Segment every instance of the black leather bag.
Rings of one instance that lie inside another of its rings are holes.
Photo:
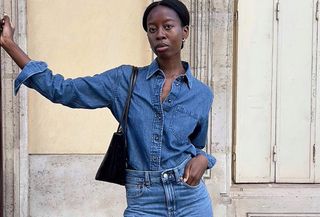
[[[125,107],[122,116],[121,121],[118,127],[117,132],[114,133],[110,143],[109,147],[99,168],[96,174],[95,179],[99,181],[103,181],[121,185],[125,185],[125,177],[126,173],[125,170],[127,166],[127,142],[125,132],[127,128],[127,120],[130,104],[132,92],[134,87],[138,71],[137,67],[133,67],[131,77],[130,86],[128,90],[128,95],[126,101]],[[121,127],[121,123],[124,123],[124,128]]]

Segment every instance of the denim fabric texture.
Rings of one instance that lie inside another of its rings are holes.
[[[139,68],[137,80],[134,89],[129,110],[127,135],[129,160],[128,164],[130,169],[143,171],[159,171],[175,167],[185,160],[188,156],[205,155],[209,161],[208,168],[212,168],[215,163],[215,158],[202,150],[205,146],[208,127],[208,117],[213,99],[213,95],[210,88],[195,78],[192,74],[188,63],[182,62],[187,72],[175,79],[170,93],[162,103],[160,97],[165,79],[165,75],[155,59],[150,65]],[[116,119],[120,121],[128,92],[132,67],[128,65],[123,65],[96,75],[71,79],[66,79],[60,74],[53,74],[46,63],[38,61],[30,61],[24,68],[15,81],[15,94],[22,84],[34,89],[54,103],[59,103],[72,108],[92,109],[108,107]]]
[[[127,203],[128,205],[124,213],[124,217],[143,217],[141,216],[150,217],[188,217],[186,216],[195,217],[212,217],[213,215],[211,200],[206,187],[202,179],[201,179],[199,184],[195,186],[189,186],[187,183],[183,182],[183,178],[184,169],[187,163],[192,157],[188,157],[182,164],[174,168],[162,171],[145,171],[127,170],[126,186]]]

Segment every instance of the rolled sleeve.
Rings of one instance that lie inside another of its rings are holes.
[[[47,68],[48,67],[46,63],[45,62],[35,61],[32,60],[28,62],[15,80],[14,85],[14,91],[16,96],[22,84],[29,78],[34,75],[45,71]]]
[[[202,155],[206,157],[208,160],[208,169],[211,169],[216,163],[216,158],[202,150],[197,148],[196,150],[197,154],[195,155],[199,156],[197,155]]]

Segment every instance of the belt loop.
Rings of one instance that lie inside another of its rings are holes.
[[[179,183],[183,180],[182,179],[183,174],[181,174],[181,171],[184,171],[179,168],[176,168],[174,169],[173,170],[175,178],[175,180],[178,184]]]
[[[146,186],[148,186],[146,187],[150,186],[150,175],[146,170],[145,175],[145,181],[144,181]]]

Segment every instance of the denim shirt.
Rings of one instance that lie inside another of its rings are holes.
[[[132,170],[163,170],[177,166],[189,156],[195,156],[201,154],[208,158],[208,168],[212,168],[215,163],[215,158],[202,150],[205,146],[208,127],[208,117],[213,98],[211,90],[204,84],[192,76],[188,63],[182,62],[187,72],[180,76],[173,82],[171,92],[162,103],[160,98],[165,78],[164,72],[160,68],[155,59],[149,66],[141,67],[138,73],[132,96],[128,117],[127,139],[128,143],[128,164]],[[15,80],[15,91],[16,95],[22,84],[34,89],[54,103],[59,103],[72,108],[92,109],[108,107],[116,119],[120,122],[128,92],[132,67],[128,65],[123,65],[96,75],[71,79],[66,79],[61,75],[52,73],[45,62],[30,61]]]

